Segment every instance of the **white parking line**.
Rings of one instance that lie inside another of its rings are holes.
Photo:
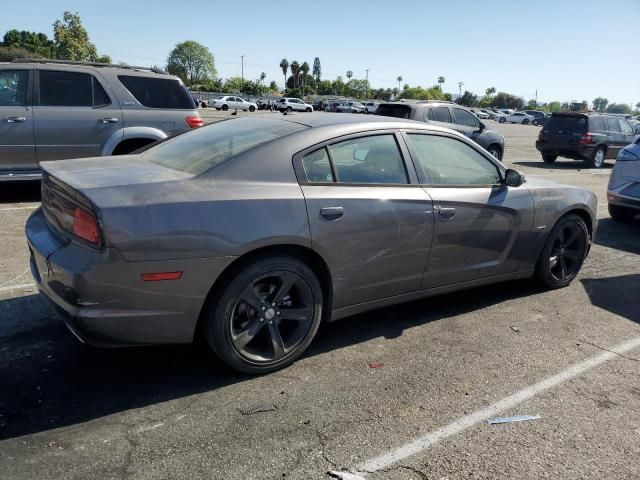
[[[0,287],[0,293],[2,293],[17,290],[31,288],[29,289],[34,289],[36,288],[34,283],[28,283],[24,284],[14,285],[12,286]]]
[[[575,364],[561,372],[523,389],[485,408],[460,418],[445,426],[419,437],[408,443],[364,462],[357,466],[351,473],[356,475],[377,472],[420,452],[441,441],[518,405],[545,391],[560,385],[635,348],[640,347],[640,336],[610,348],[605,352]],[[335,475],[341,475],[338,471]],[[346,476],[343,478],[355,478]]]
[[[0,211],[7,211],[26,210],[33,210],[39,207],[39,205],[36,205],[32,206],[28,206],[14,207],[0,208]]]

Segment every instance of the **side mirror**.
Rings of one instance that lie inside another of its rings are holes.
[[[505,172],[504,182],[507,186],[514,187],[519,187],[524,183],[525,179],[524,175],[517,171],[512,169],[507,169]]]
[[[477,131],[480,133],[482,132],[486,129],[486,125],[482,122],[480,120],[478,129]]]

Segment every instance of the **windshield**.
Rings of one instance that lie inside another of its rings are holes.
[[[587,119],[582,116],[575,116],[553,115],[545,126],[545,129],[554,133],[559,133],[560,131],[565,134],[578,133],[583,133],[587,131]]]
[[[388,116],[393,117],[400,118],[409,119],[411,115],[411,107],[407,105],[387,104],[379,105],[376,111],[376,115]]]
[[[176,170],[196,175],[200,174],[238,155],[262,144],[284,136],[308,128],[300,124],[270,119],[243,118],[224,121],[192,131],[160,144],[142,153],[143,159]]]

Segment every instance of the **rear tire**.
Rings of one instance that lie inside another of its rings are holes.
[[[538,126],[538,120],[534,119],[532,122],[533,127],[534,126]]]
[[[503,117],[499,118],[499,123],[505,123],[506,121],[507,120]]]
[[[272,372],[290,365],[304,352],[313,339],[321,322],[324,304],[322,288],[315,274],[305,263],[286,255],[279,255],[260,258],[242,267],[221,292],[206,314],[204,329],[204,335],[208,344],[221,360],[233,369],[250,374],[263,374]]]
[[[305,112],[312,112],[312,109],[310,108],[306,108]]]
[[[225,104],[220,108],[224,111],[227,111],[229,107],[227,107],[229,106]]]
[[[590,168],[602,168],[604,165],[606,156],[606,152],[604,147],[600,146],[595,149],[593,153],[592,157],[587,160],[587,163]]]
[[[523,119],[522,124],[527,125],[531,122],[527,119]]]
[[[637,211],[633,209],[626,207],[610,204],[608,204],[608,210],[611,217],[615,220],[622,222],[630,222],[634,218],[637,213]]]
[[[290,106],[286,108],[286,111],[289,113],[293,112],[292,111],[292,106],[291,108]]]
[[[578,274],[589,250],[590,237],[588,229],[583,219],[575,214],[568,214],[560,219],[553,228],[548,236],[536,265],[535,278],[542,286],[551,289],[556,289],[568,286]]]
[[[253,112],[255,111],[255,107],[251,106],[249,108],[249,112]]]
[[[542,157],[544,163],[548,163],[550,164],[555,162],[557,158],[557,155],[545,154],[543,154]]]

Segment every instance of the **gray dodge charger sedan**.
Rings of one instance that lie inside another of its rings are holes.
[[[225,363],[243,372],[266,373],[290,364],[309,346],[320,324],[379,307],[499,281],[533,277],[549,288],[565,287],[575,278],[588,252],[597,225],[595,194],[582,189],[524,177],[457,132],[410,120],[305,113],[274,117],[232,119],[196,130],[161,143],[137,155],[108,158],[77,159],[43,163],[42,207],[29,218],[26,227],[33,275],[41,291],[79,339],[98,346],[188,343],[201,336]]]

